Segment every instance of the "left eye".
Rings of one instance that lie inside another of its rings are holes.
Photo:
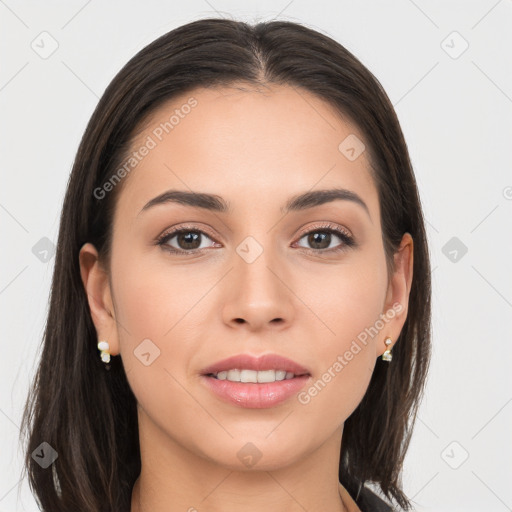
[[[341,250],[354,244],[352,237],[340,230],[335,228],[318,228],[308,232],[301,237],[299,241],[305,238],[311,247],[305,247],[306,249],[315,251],[316,252],[329,251],[333,250],[334,251]],[[342,241],[342,243],[334,246],[330,246],[333,241],[333,235]]]
[[[202,249],[208,246],[201,246],[201,238],[204,237],[209,238],[207,234],[200,230],[180,229],[163,236],[159,241],[159,245],[164,245],[172,247],[174,250],[170,252],[191,252]],[[177,248],[168,242],[176,238],[178,244]]]

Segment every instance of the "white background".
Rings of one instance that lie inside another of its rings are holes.
[[[512,388],[511,384],[512,270],[512,182],[511,161],[512,129],[512,0],[434,1],[419,0],[371,1],[284,0],[239,2],[224,0],[111,2],[90,1],[47,2],[0,0],[0,54],[1,162],[0,213],[2,251],[0,283],[1,331],[0,386],[0,512],[38,510],[25,481],[20,481],[21,461],[18,424],[42,336],[54,259],[43,263],[31,250],[44,237],[56,242],[63,195],[80,138],[98,100],[113,76],[136,52],[162,34],[189,21],[217,15],[253,22],[275,18],[301,22],[334,38],[355,54],[380,80],[396,108],[409,147],[424,206],[432,255],[434,323],[433,356],[427,389],[406,460],[403,481],[406,493],[422,511],[512,511]],[[454,236],[467,247],[467,254],[447,257],[442,249]],[[44,60],[33,48],[46,36],[45,48],[50,48],[52,38],[59,44],[55,52]]]

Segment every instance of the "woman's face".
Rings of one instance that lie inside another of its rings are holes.
[[[198,89],[173,100],[159,108],[133,143],[134,160],[125,167],[124,183],[115,210],[109,280],[94,260],[94,248],[89,244],[82,249],[82,270],[99,339],[109,340],[111,355],[120,355],[139,407],[140,435],[150,443],[150,437],[159,438],[160,448],[182,446],[190,453],[230,468],[242,468],[246,454],[256,456],[258,467],[273,468],[290,463],[342,432],[343,424],[362,399],[387,336],[395,342],[405,321],[411,280],[412,244],[406,234],[394,276],[387,274],[377,190],[369,172],[369,165],[360,130],[340,119],[329,105],[307,92],[282,85],[260,90],[227,88]],[[212,377],[202,375],[204,368],[239,353],[250,355],[279,354],[308,370],[289,396],[280,395],[283,384],[234,384],[228,398],[211,390]],[[163,199],[162,194],[170,191],[214,195],[216,201],[203,197],[202,207]],[[309,200],[294,202],[300,196],[336,189],[350,191],[331,201],[314,194]],[[247,399],[247,388],[255,389],[256,398]],[[169,234],[173,229],[186,229],[182,234]],[[266,386],[259,400],[258,386]]]

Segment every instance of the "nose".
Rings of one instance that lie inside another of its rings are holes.
[[[291,278],[284,265],[278,263],[274,253],[269,250],[264,250],[256,260],[249,262],[235,253],[234,258],[234,268],[229,274],[229,280],[226,284],[226,292],[224,297],[223,320],[229,326],[238,328],[242,325],[251,332],[269,328],[275,331],[285,329],[292,323],[294,310]]]

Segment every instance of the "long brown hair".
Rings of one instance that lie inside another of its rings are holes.
[[[104,261],[108,261],[115,204],[120,186],[100,201],[93,192],[104,185],[125,158],[134,135],[145,118],[167,100],[199,87],[223,86],[241,82],[252,84],[284,84],[316,94],[342,115],[352,120],[364,135],[371,162],[371,172],[379,193],[383,240],[389,272],[393,270],[393,255],[406,231],[414,240],[413,284],[410,292],[408,317],[394,348],[391,364],[378,359],[367,392],[355,412],[345,421],[339,471],[340,482],[354,493],[362,482],[375,482],[389,499],[409,511],[411,504],[401,488],[401,469],[424,388],[430,356],[431,307],[430,263],[421,204],[407,148],[395,111],[377,79],[344,46],[316,31],[296,23],[281,21],[252,24],[222,19],[202,19],[171,30],[141,50],[120,71],[105,90],[89,122],[78,149],[63,204],[49,307],[40,362],[26,405],[23,422],[25,436],[26,463],[30,484],[43,511],[129,512],[132,487],[141,470],[135,398],[126,379],[121,358],[113,358],[110,371],[105,371],[96,347],[97,339],[80,273],[78,253],[85,242],[94,243]],[[59,453],[51,468],[44,469],[30,454],[44,441]]]

